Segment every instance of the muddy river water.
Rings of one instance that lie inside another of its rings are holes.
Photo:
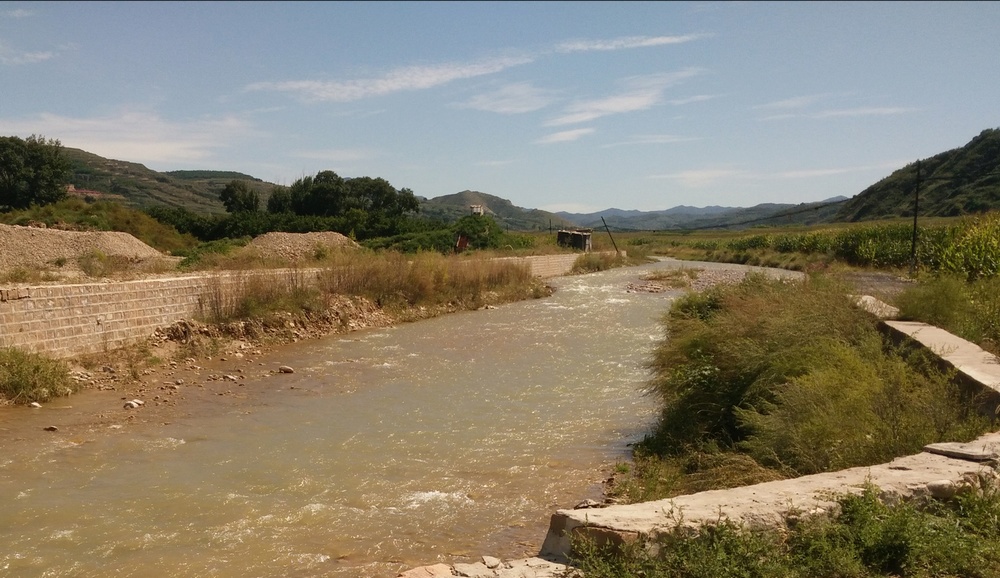
[[[76,437],[52,436],[45,441],[4,448],[0,460],[0,576],[103,577],[395,576],[399,570],[426,563],[468,561],[484,554],[507,558],[536,554],[553,511],[599,495],[602,476],[648,428],[655,416],[655,401],[641,392],[648,375],[644,365],[663,332],[658,322],[676,293],[629,293],[625,287],[648,270],[679,265],[669,262],[552,280],[558,291],[551,297],[384,329],[363,331],[284,347],[268,355],[268,362],[294,366],[295,374],[259,375],[244,385],[254,393],[241,403],[227,404],[170,422],[88,432]]]

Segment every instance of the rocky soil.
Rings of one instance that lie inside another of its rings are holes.
[[[134,266],[144,263],[168,263],[169,258],[128,233],[98,231],[84,232],[0,224],[0,272],[9,272],[19,269],[52,272],[61,277],[79,276],[81,258],[101,256],[108,258],[116,258]]]

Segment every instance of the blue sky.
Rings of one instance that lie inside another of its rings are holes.
[[[263,2],[0,2],[0,135],[43,135],[106,157],[142,163],[154,170],[200,169],[237,170],[282,185],[326,169],[347,177],[380,177],[431,198],[470,189],[503,197],[522,207],[587,212],[609,208],[659,210],[681,205],[749,206],[764,202],[802,203],[855,194],[908,163],[966,144],[984,129],[1000,127],[1000,7],[999,2],[737,2],[482,2],[267,3]]]

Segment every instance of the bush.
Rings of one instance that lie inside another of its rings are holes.
[[[25,352],[15,348],[2,348],[0,352],[0,393],[8,400],[18,403],[26,403],[46,401],[53,397],[68,395],[76,391],[79,387],[70,379],[68,366],[64,362],[34,353]]]
[[[637,448],[637,455],[660,456],[684,474],[669,492],[730,486],[736,480],[794,476],[881,462],[916,451],[929,442],[972,439],[988,425],[955,385],[925,357],[892,347],[879,332],[874,318],[853,304],[844,285],[816,275],[804,283],[790,283],[751,275],[738,286],[722,286],[677,300],[665,319],[668,334],[654,352],[650,390],[661,398],[663,408],[657,427]],[[770,470],[771,474],[754,469],[754,464]]]

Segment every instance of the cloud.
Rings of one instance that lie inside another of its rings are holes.
[[[859,108],[832,110],[823,111],[811,116],[814,118],[851,117],[866,116],[881,116],[903,114],[916,111],[919,109],[906,107],[863,107]]]
[[[0,13],[3,17],[15,19],[26,18],[34,16],[35,12],[29,10],[23,9],[14,9]]]
[[[690,170],[658,175],[649,175],[650,179],[671,179],[686,187],[697,188],[713,185],[720,181],[738,179],[742,181],[772,181],[778,179],[784,180],[818,178],[851,173],[868,172],[878,170],[893,170],[906,164],[906,161],[888,161],[870,165],[825,168],[819,169],[806,169],[772,172],[754,172],[730,168],[714,168]]]
[[[775,173],[771,175],[778,178],[791,179],[821,177],[858,172],[866,172],[876,170],[893,170],[905,165],[909,161],[887,161],[887,162],[871,165],[817,169],[808,169],[792,171],[787,171]]]
[[[610,51],[646,47],[681,44],[702,38],[706,35],[698,34],[690,34],[678,36],[658,36],[654,37],[640,36],[623,37],[610,40],[583,40],[569,41],[558,44],[555,48],[556,52],[567,53],[597,51]]]
[[[596,213],[608,207],[599,207],[594,205],[590,205],[578,203],[561,203],[559,204],[552,204],[538,207],[539,210],[556,213],[560,212],[564,212],[582,214]]]
[[[369,149],[326,149],[324,150],[318,150],[302,151],[291,153],[292,157],[341,163],[358,161],[370,159],[377,156],[373,150]]]
[[[561,142],[568,142],[577,140],[585,135],[593,133],[596,130],[592,128],[580,128],[582,129],[577,129],[558,132],[546,136],[536,141],[537,144],[547,144]]]
[[[774,110],[798,109],[805,108],[829,96],[828,94],[817,94],[813,95],[809,95],[794,97],[760,105],[754,106],[753,109]]]
[[[12,49],[0,43],[0,64],[5,65],[16,65],[31,64],[51,59],[55,57],[56,53],[51,51],[37,52],[23,52]]]
[[[686,98],[669,100],[667,103],[672,105],[679,106],[700,102],[702,102],[717,98],[722,95],[696,95]]]
[[[708,186],[712,185],[721,180],[746,175],[743,171],[725,168],[718,168],[716,169],[707,169],[680,171],[681,172],[658,175],[649,175],[653,179],[669,179],[674,180],[685,186],[695,188]]]
[[[620,93],[606,98],[577,102],[566,107],[564,114],[546,122],[544,126],[557,126],[587,122],[609,115],[646,110],[660,103],[665,89],[702,73],[700,69],[690,68],[677,72],[656,74],[630,78],[625,81],[625,89]]]
[[[528,83],[517,83],[507,85],[492,93],[476,95],[468,101],[457,106],[467,108],[503,114],[518,114],[530,112],[546,107],[556,99],[556,91],[537,88]]]
[[[434,65],[401,67],[390,71],[380,77],[374,78],[343,81],[293,81],[252,83],[245,88],[250,91],[267,91],[292,93],[309,102],[350,102],[370,97],[381,96],[397,92],[427,89],[457,80],[492,74],[533,61],[533,57],[503,57],[467,63],[447,63]]]
[[[43,112],[35,118],[24,120],[0,119],[0,133],[25,135],[36,134],[60,140],[64,146],[82,149],[108,158],[125,159],[135,162],[170,163],[201,161],[212,157],[216,149],[225,148],[253,134],[252,129],[243,121],[235,117],[178,122],[167,121],[152,113],[142,112],[125,112],[117,116],[93,118],[71,118]]]
[[[833,109],[809,113],[791,113],[772,115],[760,118],[761,121],[770,121],[794,118],[821,119],[834,118],[843,118],[873,116],[890,116],[910,113],[920,110],[912,107],[857,107],[859,108]]]
[[[631,139],[624,141],[602,145],[602,148],[612,148],[621,146],[655,144],[667,144],[693,141],[702,139],[691,137],[683,137],[672,135],[662,134],[664,135],[634,135]]]

